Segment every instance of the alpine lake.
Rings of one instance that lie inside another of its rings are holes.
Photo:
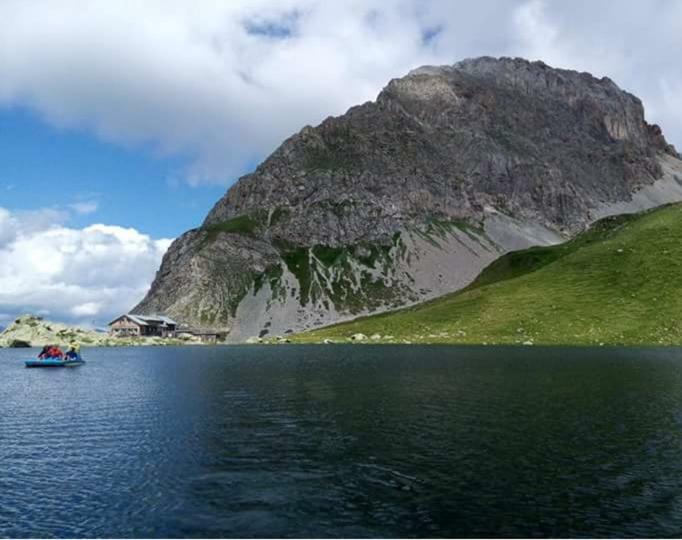
[[[102,348],[83,349],[86,364],[77,368],[25,369],[23,360],[37,355],[36,349],[0,349],[0,537],[592,537],[661,537],[682,535],[682,348],[613,348],[394,346],[347,345],[308,346],[263,346]]]

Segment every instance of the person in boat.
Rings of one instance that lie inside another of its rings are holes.
[[[48,357],[54,359],[60,359],[60,360],[64,358],[64,354],[58,346],[53,346],[49,349],[48,353]]]
[[[80,347],[76,344],[72,344],[69,349],[66,353],[65,356],[65,360],[80,360],[80,356],[79,351]]]
[[[38,359],[44,359],[48,357],[49,355],[49,350],[50,350],[52,346],[50,345],[45,345],[42,349],[40,353],[38,355]]]

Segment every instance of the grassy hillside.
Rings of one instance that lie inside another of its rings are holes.
[[[294,336],[295,342],[346,341],[359,332],[368,336],[367,342],[546,344],[682,344],[682,205],[676,204],[641,214],[604,219],[572,241],[558,246],[530,249],[509,254],[489,266],[470,287],[464,290],[409,309],[365,318]]]

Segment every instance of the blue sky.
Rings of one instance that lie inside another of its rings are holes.
[[[252,169],[291,134],[375,97],[387,82],[425,64],[449,64],[476,55],[517,56],[607,77],[642,99],[648,121],[660,124],[668,141],[682,148],[682,2],[675,0],[616,2],[608,0],[478,0],[474,4],[447,0],[201,0],[149,0],[134,3],[103,0],[1,0],[0,9],[0,326],[20,312],[38,312],[50,318],[96,326],[133,306],[144,296],[173,237],[200,224],[207,212],[237,178]]]
[[[209,209],[225,192],[225,186],[214,184],[190,185],[182,178],[190,160],[183,156],[160,156],[150,147],[128,147],[104,142],[90,133],[53,127],[25,108],[13,107],[0,110],[0,147],[2,151],[0,162],[0,205],[12,211],[35,210],[52,207],[68,208],[73,203],[96,203],[97,209],[85,214],[70,210],[69,226],[81,228],[94,223],[107,223],[136,228],[154,237],[174,237],[191,228],[199,226]]]

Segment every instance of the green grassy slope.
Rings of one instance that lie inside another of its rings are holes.
[[[357,333],[382,335],[375,342],[522,344],[682,344],[682,205],[677,204],[633,216],[620,216],[600,221],[589,230],[568,243],[546,248],[534,248],[509,254],[489,266],[474,283],[464,290],[411,308],[361,319],[293,336],[295,342],[318,342],[325,339],[342,341]]]

